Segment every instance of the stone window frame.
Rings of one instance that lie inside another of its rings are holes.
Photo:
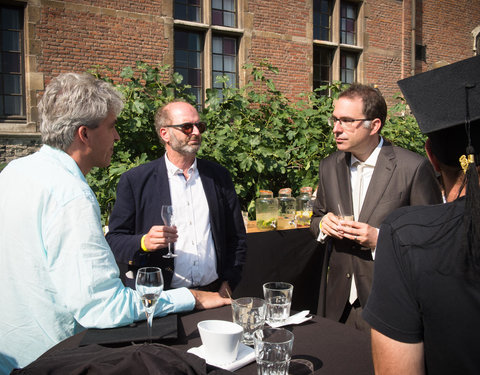
[[[195,31],[203,33],[204,37],[203,54],[202,58],[203,74],[202,106],[206,99],[206,89],[214,87],[212,68],[212,42],[213,36],[223,36],[232,37],[237,39],[237,67],[241,67],[246,60],[247,52],[246,50],[248,42],[246,36],[246,32],[244,28],[244,9],[246,0],[236,0],[237,18],[237,27],[229,27],[212,24],[211,9],[211,0],[202,0],[202,22],[187,21],[174,18],[173,9],[171,14],[173,21],[171,33],[173,39],[175,30]],[[240,87],[246,83],[246,74],[237,68],[237,85]],[[172,41],[171,56],[171,61],[174,62],[174,50]]]
[[[331,73],[331,81],[341,81],[341,68],[340,66],[342,53],[355,54],[357,57],[357,63],[355,71],[355,82],[362,82],[364,79],[364,49],[365,43],[364,39],[365,31],[365,2],[362,0],[348,0],[347,3],[357,3],[356,41],[356,45],[341,43],[340,38],[340,17],[341,3],[346,0],[332,0],[331,33],[330,41],[325,40],[313,39],[313,44],[314,48],[328,49],[332,52]],[[315,88],[312,81],[312,86],[314,90]],[[313,2],[312,4],[312,12],[313,10]]]
[[[475,55],[480,55],[480,25],[479,25],[472,30],[473,44],[473,51]]]
[[[39,48],[39,41],[35,39],[35,28],[40,18],[40,8],[28,2],[28,0],[12,0],[2,2],[2,5],[24,7],[24,36],[23,40],[24,54],[24,84],[25,106],[25,119],[16,121],[8,120],[0,120],[0,136],[28,136],[39,137],[38,113],[37,109],[38,93],[44,90],[44,78],[43,73],[38,72],[37,60]]]

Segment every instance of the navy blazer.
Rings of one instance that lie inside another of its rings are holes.
[[[140,246],[141,237],[148,232],[153,225],[164,225],[161,216],[161,206],[171,204],[170,191],[165,160],[164,156],[153,161],[129,170],[122,175],[117,186],[117,194],[116,201],[109,220],[109,231],[106,238],[115,256],[117,263],[129,265],[130,269],[136,270],[140,267],[149,266],[161,267],[164,275],[165,290],[170,288],[174,264],[173,259],[167,259],[162,257],[166,252],[166,248],[153,252],[144,252]],[[210,222],[217,260],[217,272],[221,281],[227,280],[232,289],[238,284],[246,257],[246,234],[238,198],[230,174],[227,169],[212,161],[197,159],[197,166],[210,210]]]

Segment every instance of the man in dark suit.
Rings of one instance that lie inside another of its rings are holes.
[[[117,187],[117,198],[109,222],[109,231],[106,237],[119,264],[128,265],[126,283],[133,285],[136,268],[150,265],[159,266],[163,270],[166,288],[188,287],[211,291],[219,291],[222,296],[227,296],[238,283],[246,256],[246,234],[239,203],[230,174],[225,168],[213,162],[196,158],[206,124],[199,121],[198,111],[187,102],[176,101],[166,105],[158,110],[155,117],[155,125],[160,141],[164,144],[166,152],[163,157],[132,169],[122,175]],[[165,226],[161,217],[161,205],[172,205],[175,213],[174,226]],[[175,243],[175,258],[164,258],[168,243]]]
[[[322,286],[318,313],[325,312],[326,317],[353,326],[358,329],[368,331],[369,327],[360,315],[370,293],[373,275],[373,266],[379,226],[385,217],[396,208],[410,205],[433,204],[442,202],[441,192],[434,172],[428,160],[413,152],[394,146],[379,135],[387,114],[387,107],[384,99],[378,90],[364,85],[354,84],[341,93],[335,104],[333,115],[329,120],[336,140],[338,151],[321,161],[319,169],[319,184],[310,229],[320,242],[328,243],[326,261],[329,267],[325,267],[322,279],[327,284]],[[353,214],[353,218],[346,219],[339,217]]]

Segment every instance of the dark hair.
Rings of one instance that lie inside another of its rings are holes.
[[[341,93],[340,92],[339,98],[361,98],[363,102],[363,113],[367,119],[372,119],[379,118],[381,121],[381,128],[385,124],[387,113],[387,105],[380,91],[376,88],[358,83],[354,83]]]

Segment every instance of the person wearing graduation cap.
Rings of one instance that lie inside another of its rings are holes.
[[[362,316],[372,326],[372,351],[376,374],[480,374],[479,340],[480,332],[480,205],[479,166],[480,136],[480,55],[450,65],[402,80],[398,83],[418,122],[421,131],[429,136],[425,148],[435,169],[441,174],[447,202],[441,205],[409,207],[396,210],[382,223],[378,240],[372,291]]]

